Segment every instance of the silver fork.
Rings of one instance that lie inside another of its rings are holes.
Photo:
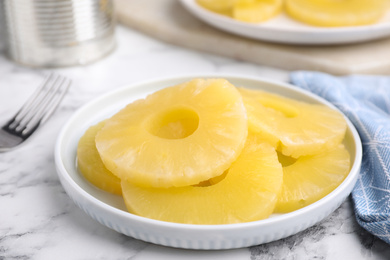
[[[55,110],[62,100],[71,84],[70,80],[60,75],[50,74],[41,85],[19,110],[0,130],[0,152],[4,152],[8,151],[24,142],[27,139],[46,121]]]

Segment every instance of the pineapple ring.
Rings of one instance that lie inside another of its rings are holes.
[[[238,0],[197,0],[197,3],[201,6],[213,12],[229,16],[231,15],[232,10],[234,3]]]
[[[282,0],[238,0],[233,7],[232,17],[237,20],[245,22],[254,23],[258,23],[266,21],[274,17],[279,14],[282,10],[283,2]]]
[[[195,185],[200,182],[222,174],[238,156],[244,146],[247,136],[247,124],[246,111],[240,94],[234,86],[224,79],[194,79],[194,80],[158,91],[141,100],[133,102],[109,119],[106,124],[96,137],[96,146],[104,164],[110,171],[120,178],[141,186],[164,187]]]
[[[95,137],[97,133],[104,126],[105,122],[105,120],[89,128],[80,139],[77,148],[77,161],[78,167],[83,176],[91,183],[95,186],[101,189],[110,193],[120,195],[122,194],[121,187],[121,183],[120,179],[107,170],[102,161],[96,148],[95,143]]]
[[[283,166],[283,184],[275,210],[275,212],[282,213],[292,212],[315,202],[324,197],[337,188],[349,173],[350,165],[350,156],[344,145],[340,144],[332,149],[316,155],[306,156],[300,157],[290,165],[286,166],[282,159],[280,160]]]
[[[285,155],[297,158],[300,156],[314,154],[333,146],[340,144],[344,137],[347,127],[344,117],[337,111],[321,105],[317,105],[301,102],[277,95],[258,90],[252,90],[241,88],[239,90],[242,95],[247,110],[249,131],[260,134],[266,140]]]
[[[286,12],[293,18],[305,23],[317,26],[326,26],[330,27],[341,26],[355,26],[372,24],[378,21],[384,14],[387,9],[386,6],[386,1],[382,0],[286,0]]]
[[[240,21],[252,23],[257,23],[266,21],[274,17],[279,14],[282,10],[283,2],[282,0],[197,0],[197,3],[203,7],[213,12],[228,16]]]
[[[145,217],[169,222],[193,224],[229,224],[253,221],[267,218],[273,212],[282,184],[283,175],[282,168],[274,148],[266,143],[261,143],[249,137],[241,154],[218,182],[209,186],[205,185],[165,188],[150,188],[140,187],[126,181],[122,181],[123,196],[129,212]]]

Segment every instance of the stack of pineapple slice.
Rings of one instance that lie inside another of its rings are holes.
[[[228,16],[240,21],[254,23],[264,22],[276,16],[283,11],[283,5],[287,14],[292,18],[301,22],[316,26],[324,26],[328,27],[343,26],[355,26],[371,24],[378,22],[384,15],[388,7],[388,0],[197,0],[198,4],[211,11]]]
[[[342,115],[327,107],[300,102],[262,91],[237,88],[224,79],[195,79],[188,82],[163,89],[130,104],[112,117],[88,129],[80,140],[77,151],[79,170],[89,182],[108,192],[122,194],[129,212],[149,218],[178,223],[201,224],[226,224],[248,222],[267,218],[274,212],[290,212],[306,206],[329,194],[344,180],[350,169],[349,154],[342,143],[346,129],[346,123]]]
[[[81,172],[86,179],[91,183],[97,187],[108,192],[115,194],[122,195],[121,180],[109,171],[104,165],[96,148],[95,138],[96,134],[100,131],[105,124],[105,121],[102,122],[90,127],[80,139],[79,142],[77,151],[78,161],[78,167]]]

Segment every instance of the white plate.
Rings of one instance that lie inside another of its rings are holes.
[[[281,43],[294,44],[302,44],[319,45],[356,43],[390,36],[390,12],[388,12],[382,20],[377,23],[372,25],[349,27],[327,28],[310,26],[291,19],[283,13],[276,17],[266,22],[257,24],[252,24],[238,21],[223,15],[214,13],[198,5],[195,0],[180,0],[184,7],[194,15],[205,22],[215,27],[228,32],[242,36],[249,37],[255,39]]]
[[[224,225],[202,225],[180,224],[166,222],[149,219],[127,213],[122,197],[109,194],[94,187],[85,180],[79,173],[76,166],[76,150],[78,141],[88,127],[110,116],[129,103],[161,88],[184,82],[197,77],[220,77],[225,78],[235,85],[264,90],[276,93],[307,102],[324,104],[333,107],[331,104],[316,96],[287,84],[256,78],[221,75],[194,75],[190,76],[159,80],[128,86],[107,94],[85,105],[72,116],[63,128],[57,140],[55,151],[55,162],[59,178],[68,195],[73,199],[75,203],[89,215],[104,225],[126,235],[149,242],[174,247],[196,249],[225,249],[246,247],[276,240],[292,235],[313,225],[332,213],[342,203],[352,190],[356,182],[361,162],[362,151],[360,139],[353,125],[348,121],[348,128],[345,140],[345,144],[351,155],[351,171],[341,185],[326,197],[302,209],[290,213],[273,216],[268,219],[248,223]]]

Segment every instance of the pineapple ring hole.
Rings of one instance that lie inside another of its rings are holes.
[[[297,159],[289,156],[287,156],[278,151],[277,150],[277,154],[279,162],[282,164],[282,167],[287,167],[293,164],[297,161]]]
[[[178,107],[163,111],[161,111],[152,117],[149,121],[147,125],[147,129],[151,134],[161,138],[168,139],[182,139],[187,137],[191,135],[198,129],[199,121],[199,116],[194,110],[187,108]]]
[[[270,98],[269,100],[268,98],[263,100],[259,100],[259,101],[264,107],[272,109],[282,113],[283,116],[287,118],[293,118],[298,116],[299,112],[299,111],[296,107],[278,100]]]

